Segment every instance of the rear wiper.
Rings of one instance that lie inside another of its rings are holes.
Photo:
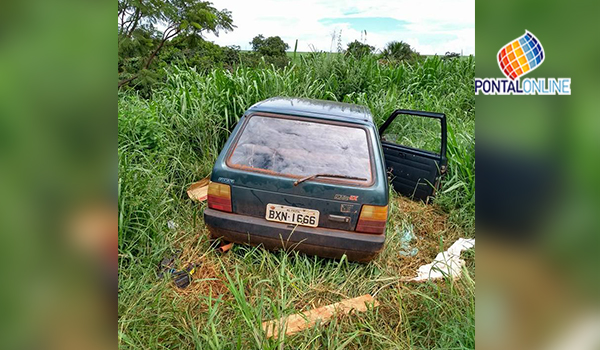
[[[294,182],[294,186],[296,186],[301,183],[308,180],[311,180],[317,177],[325,177],[340,178],[356,180],[361,180],[366,181],[367,179],[365,178],[349,176],[345,175],[333,174],[327,174],[317,173],[319,174],[315,174],[299,179]]]

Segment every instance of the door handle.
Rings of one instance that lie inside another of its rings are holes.
[[[329,220],[331,221],[338,222],[349,223],[351,218],[347,216],[334,215],[330,214],[329,216]]]

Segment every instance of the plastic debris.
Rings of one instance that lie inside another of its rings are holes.
[[[406,226],[402,232],[401,237],[401,246],[399,254],[404,257],[411,257],[416,256],[419,250],[415,247],[411,247],[410,243],[417,238],[416,237],[413,232],[413,224]]]
[[[463,250],[467,250],[473,248],[475,244],[475,239],[469,239],[459,238],[447,251],[439,253],[436,257],[433,262],[419,267],[417,273],[417,277],[412,278],[411,281],[416,281],[418,282],[435,279],[440,279],[448,276],[456,279],[460,277],[462,268],[465,264],[464,260],[460,258],[460,255]]]
[[[174,220],[169,220],[167,223],[167,225],[170,230],[174,230],[178,228],[178,224],[173,221]]]

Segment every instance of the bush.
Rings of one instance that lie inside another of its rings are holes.
[[[420,59],[420,54],[412,49],[408,43],[394,41],[387,44],[382,53],[381,58],[391,61],[400,61],[404,62],[413,63]]]
[[[356,40],[348,44],[347,50],[345,52],[346,55],[349,55],[358,58],[371,54],[374,50],[375,49],[374,47],[367,44],[361,43],[360,41]]]

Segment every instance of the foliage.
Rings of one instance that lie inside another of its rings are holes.
[[[345,50],[346,55],[351,55],[358,58],[371,54],[375,49],[374,47],[356,40],[348,44],[346,51]]]
[[[254,37],[250,43],[254,52],[244,53],[240,61],[247,66],[256,67],[261,65],[265,65],[269,66],[272,65],[278,68],[282,68],[289,64],[289,59],[285,51],[289,49],[289,45],[282,40],[279,36],[265,38],[262,34],[260,34]]]
[[[227,10],[217,10],[209,1],[184,0],[156,1],[152,0],[119,0],[118,5],[118,15],[119,25],[118,36],[120,64],[119,69],[119,86],[129,83],[138,77],[150,68],[156,56],[168,41],[180,35],[190,37],[201,37],[203,32],[210,32],[216,35],[222,30],[226,31],[234,29],[231,13]],[[161,24],[166,28],[161,32],[157,30],[157,24]],[[138,54],[133,57],[127,54]]]
[[[221,47],[222,53],[222,62],[227,65],[231,68],[233,65],[239,63],[240,57],[239,59],[240,51],[240,46],[235,45],[231,45],[229,46]]]
[[[411,63],[413,63],[419,59],[420,57],[419,53],[415,51],[411,48],[409,44],[402,41],[393,41],[388,43],[382,52],[381,57],[384,59],[392,61],[401,61]]]
[[[257,36],[249,43],[252,45],[253,51],[257,52],[263,56],[274,57],[281,57],[286,56],[286,52],[289,48],[289,45],[282,40],[279,36],[270,37],[266,38],[261,34]]]
[[[213,43],[194,36],[177,37],[166,47],[164,52],[160,55],[160,66],[165,67],[171,65],[186,65],[195,67],[201,71],[209,70],[215,67],[229,67],[239,62],[240,51],[239,46],[232,46],[222,47]]]
[[[443,57],[444,60],[459,58],[460,56],[460,54],[455,52],[446,52],[444,56]]]

